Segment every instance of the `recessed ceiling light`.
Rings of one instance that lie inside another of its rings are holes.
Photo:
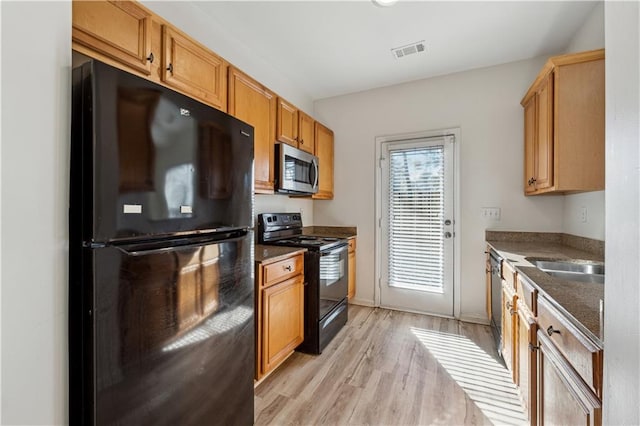
[[[380,7],[388,7],[393,5],[399,0],[372,0],[373,4]]]

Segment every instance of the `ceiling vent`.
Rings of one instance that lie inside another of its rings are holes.
[[[410,55],[418,53],[425,52],[426,51],[426,47],[423,39],[422,41],[416,42],[403,46],[396,48],[391,49],[392,52],[395,58],[398,59]]]

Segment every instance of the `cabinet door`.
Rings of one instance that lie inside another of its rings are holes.
[[[299,111],[298,114],[299,119],[298,124],[298,145],[299,149],[303,150],[315,155],[315,148],[314,125],[315,121],[313,118],[301,111]]]
[[[230,114],[254,127],[254,176],[256,193],[274,193],[274,149],[276,114],[276,96],[266,88],[237,69],[230,66],[229,71],[229,93],[228,106]]]
[[[539,425],[588,425],[599,426],[601,422],[601,402],[596,396],[585,384],[576,373],[571,366],[557,350],[549,339],[545,335],[541,329],[537,334],[539,345],[538,371],[539,377],[539,394],[538,398],[539,412]]]
[[[537,125],[536,118],[536,102],[537,98],[534,94],[524,106],[524,137],[525,145],[524,182],[525,193],[530,193],[535,191],[534,181],[536,174],[535,167],[536,163],[535,158],[536,136]]]
[[[492,274],[490,258],[490,249],[488,246],[485,252],[486,254],[485,276],[486,294],[486,308],[487,318],[491,323],[492,314],[492,310],[491,305],[492,301],[491,290],[491,284]]]
[[[313,199],[333,199],[333,194],[334,182],[333,178],[334,168],[334,136],[333,131],[317,122],[315,124],[315,154],[319,159],[319,189],[317,193],[313,195]]]
[[[537,119],[536,138],[536,143],[534,156],[535,160],[535,189],[538,190],[553,186],[553,171],[554,166],[553,161],[554,150],[553,139],[553,72],[546,77],[541,85],[536,95],[537,99],[536,105],[537,109],[536,115]]]
[[[503,280],[502,303],[502,345],[501,350],[503,359],[508,369],[513,375],[514,383],[516,378],[513,364],[514,354],[515,311],[513,294],[504,288],[505,285]]]
[[[262,311],[263,315],[262,328],[262,371],[264,375],[275,367],[291,353],[304,339],[303,305],[304,307],[303,274],[263,290],[262,301]]]
[[[74,1],[72,5],[72,41],[77,43],[147,75],[151,74],[151,13],[133,1]]]
[[[537,380],[536,373],[537,369],[536,338],[536,322],[521,308],[522,303],[518,301],[518,311],[517,320],[518,334],[517,351],[518,357],[517,361],[518,365],[518,377],[517,384],[519,388],[521,398],[528,417],[532,426],[537,424],[536,386]]]
[[[348,299],[352,299],[354,297],[355,293],[356,272],[356,268],[355,251],[350,251],[348,254],[348,269],[349,273],[348,278]]]
[[[277,103],[277,116],[276,135],[276,139],[281,142],[286,143],[295,147],[298,147],[298,109],[294,106],[282,98],[278,98]]]
[[[162,28],[164,53],[161,77],[167,85],[198,99],[223,111],[227,110],[226,96],[227,84],[226,76],[228,64],[221,58],[180,33],[171,27],[164,24]]]

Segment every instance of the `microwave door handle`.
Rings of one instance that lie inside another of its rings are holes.
[[[313,167],[309,169],[309,180],[313,182],[312,188],[316,188],[318,184],[318,164],[316,160],[314,159],[313,158],[311,162]]]

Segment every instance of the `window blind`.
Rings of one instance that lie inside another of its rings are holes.
[[[400,287],[442,292],[444,284],[444,246],[443,233],[444,211],[444,146],[433,146],[431,147],[391,150],[389,154],[389,234],[389,285]]]

